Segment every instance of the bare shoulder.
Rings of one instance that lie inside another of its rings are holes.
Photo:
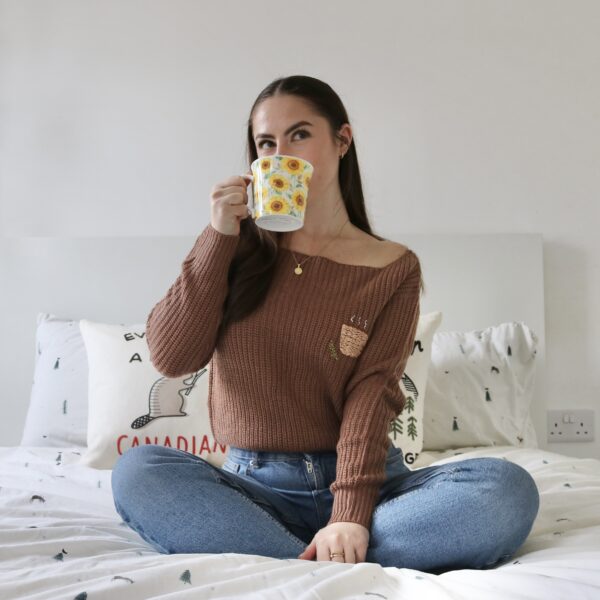
[[[371,266],[383,267],[399,259],[409,251],[408,247],[400,243],[388,240],[375,240],[375,244],[372,255],[373,265]]]
[[[399,259],[410,250],[406,245],[390,240],[380,240],[362,231],[356,240],[353,254],[356,262],[368,266],[382,268]]]

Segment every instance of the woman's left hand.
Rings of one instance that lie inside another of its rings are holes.
[[[311,560],[316,557],[317,561],[326,561],[352,563],[365,562],[370,534],[369,529],[355,522],[333,522],[317,532],[310,543],[297,558]],[[342,556],[337,555],[330,559],[330,553],[338,553],[343,551],[346,555]]]

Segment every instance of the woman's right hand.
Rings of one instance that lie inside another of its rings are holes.
[[[233,176],[218,183],[211,189],[211,223],[214,228],[224,234],[229,235],[239,235],[240,231],[240,221],[250,216],[250,211],[248,203],[247,187],[254,177],[250,171],[242,175]]]

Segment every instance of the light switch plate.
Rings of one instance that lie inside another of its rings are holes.
[[[551,443],[554,442],[588,442],[594,440],[594,423],[595,411],[591,409],[561,409],[557,410],[547,410],[547,441]]]

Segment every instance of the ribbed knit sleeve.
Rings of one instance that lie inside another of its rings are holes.
[[[153,308],[147,318],[146,327],[146,338],[150,352],[150,360],[159,372],[167,377],[175,377],[194,372],[203,367],[210,361],[216,342],[216,334],[223,315],[223,305],[228,292],[228,270],[237,248],[240,236],[221,233],[209,223],[197,238],[191,250],[182,263],[181,272],[164,297]]]
[[[414,260],[407,275],[380,312],[346,387],[343,415],[337,447],[336,480],[329,486],[334,498],[332,512],[329,522],[346,521],[359,523],[370,529],[373,511],[386,475],[385,463],[389,446],[389,425],[402,409],[406,401],[400,386],[400,381],[413,347],[420,311],[420,293],[421,271],[418,257],[414,255]]]

